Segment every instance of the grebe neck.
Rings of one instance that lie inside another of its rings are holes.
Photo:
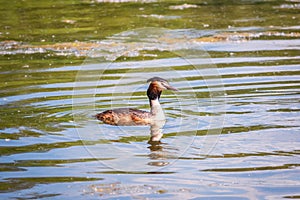
[[[150,85],[147,91],[147,96],[148,96],[151,109],[151,112],[150,112],[153,117],[158,120],[165,120],[165,118],[163,110],[160,104],[159,100],[162,90],[161,90],[153,85],[155,84],[150,84]]]
[[[164,113],[158,98],[157,99],[151,100],[150,99],[151,114],[155,116],[158,116],[164,114]]]

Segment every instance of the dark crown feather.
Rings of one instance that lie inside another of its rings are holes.
[[[157,81],[164,82],[168,82],[168,81],[162,78],[158,77],[155,77],[148,79],[147,82],[152,82]]]

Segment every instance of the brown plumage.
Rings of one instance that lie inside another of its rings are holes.
[[[147,91],[147,95],[150,103],[151,110],[150,112],[129,108],[122,108],[110,110],[105,111],[96,115],[97,119],[107,124],[114,125],[124,125],[128,126],[137,125],[149,125],[157,120],[165,120],[165,116],[161,107],[159,101],[160,96],[163,90],[172,90],[177,91],[177,89],[169,85],[167,80],[158,77],[154,77],[146,81],[151,83],[150,84]]]
[[[149,112],[130,108],[118,108],[120,109],[108,110],[103,112],[96,115],[96,118],[102,121],[107,124],[114,125],[146,125],[150,124],[150,120],[146,120],[151,118],[151,114]]]

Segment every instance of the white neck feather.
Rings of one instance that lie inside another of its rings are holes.
[[[154,120],[165,120],[165,117],[164,112],[162,108],[158,99],[154,99],[156,100],[150,100],[151,112],[151,113],[154,118]]]

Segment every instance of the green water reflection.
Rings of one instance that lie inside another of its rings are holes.
[[[151,198],[173,199],[220,198],[237,199],[294,198],[299,197],[299,184],[300,106],[299,102],[300,92],[299,54],[300,40],[299,14],[300,3],[292,0],[237,0],[144,1],[121,3],[110,3],[94,0],[52,1],[16,0],[8,1],[0,0],[0,174],[0,199],[13,199],[47,198],[56,199],[72,198],[81,199],[116,198]],[[145,110],[149,109],[145,93],[146,83],[138,79],[141,71],[145,77],[164,73],[181,91],[177,94],[165,93],[161,100],[168,119],[164,131],[164,136],[160,144],[148,144],[150,128],[140,127],[129,129],[103,125],[92,117],[96,113],[114,107],[130,106]],[[192,65],[182,64],[171,50],[183,45],[196,49],[200,45],[210,56],[210,61],[216,65],[223,84],[226,103],[223,108],[226,112],[214,113],[212,98],[205,78],[194,73]],[[87,54],[94,48],[100,48],[109,55],[114,55],[116,60],[104,73],[103,83],[98,78],[100,69],[89,69]],[[143,46],[142,40],[126,40],[130,34],[142,34],[134,29],[145,27],[167,28],[161,38],[151,38],[152,32],[142,32],[144,41],[153,39],[155,45],[132,52],[130,48],[135,45]],[[86,70],[85,80],[79,83],[80,94],[74,96],[74,87],[78,70]],[[207,156],[201,152],[206,141],[216,136],[218,141]],[[111,94],[115,87],[123,85],[137,89],[130,94],[124,93]],[[209,128],[222,129],[222,136],[206,135]],[[211,120],[226,118],[221,127],[210,127]],[[117,81],[126,74],[133,79],[119,85]],[[192,142],[183,152],[180,141]],[[81,107],[73,107],[74,98],[83,102]],[[96,106],[94,114],[86,110],[93,102]],[[201,106],[195,109],[195,102],[189,98],[193,94]],[[129,54],[115,55],[121,48],[128,50]],[[120,169],[137,165],[136,169],[121,171]],[[110,163],[121,163],[118,169],[111,167]],[[134,72],[134,66],[141,66],[140,71]],[[80,121],[74,121],[74,113],[79,116]],[[198,121],[200,126],[193,126],[193,120]],[[118,155],[114,149],[125,150]],[[179,103],[177,97],[185,100]]]

